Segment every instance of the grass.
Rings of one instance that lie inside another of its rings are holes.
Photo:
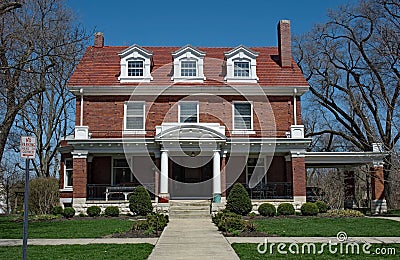
[[[258,244],[233,243],[232,246],[235,251],[242,260],[265,259],[271,258],[276,259],[276,258],[295,259],[339,259],[381,259],[399,259],[400,249],[400,244],[372,244],[372,246],[369,250],[372,254],[364,254],[362,251],[362,246],[360,243],[360,254],[350,254],[345,255],[346,249],[343,249],[344,254],[340,254],[339,248],[337,254],[331,254],[328,248],[329,247],[325,247],[321,255],[307,254],[307,247],[305,250],[306,254],[301,254],[301,248],[302,244],[298,244],[300,254],[291,254],[289,250],[289,244],[286,243],[286,247],[281,249],[289,253],[287,254],[280,254],[277,249],[277,245],[274,246],[272,251],[273,253],[271,255],[269,249],[271,245],[267,245],[267,252],[264,254],[260,254],[257,249]],[[387,253],[390,247],[396,250],[395,254],[390,254],[382,255],[376,254],[376,248],[381,248],[378,250],[386,250]],[[321,248],[321,244],[315,244],[317,253]],[[351,249],[348,251],[351,253]],[[261,250],[263,249],[261,246]],[[296,250],[295,248],[292,249]]]
[[[122,219],[104,218],[100,219],[70,220],[56,221],[52,221],[30,222],[28,226],[28,237],[31,238],[99,238],[111,234],[119,232],[126,232],[131,228],[132,222],[128,220]],[[0,217],[0,239],[22,239],[23,223],[13,221],[6,217]]]
[[[27,259],[34,259],[48,260],[59,259],[66,259],[70,260],[75,259],[117,259],[121,260],[126,259],[147,259],[153,249],[153,245],[147,244],[90,244],[88,245],[68,245],[46,246],[29,246],[27,250]],[[5,259],[10,260],[17,259],[21,259],[22,253],[22,246],[13,246],[11,247],[0,247],[0,259]]]
[[[366,236],[378,236],[382,237],[395,236],[400,236],[400,222],[390,220],[374,218],[331,218],[309,217],[293,217],[283,218],[269,218],[254,220],[255,224],[258,231],[267,233],[268,235],[289,236],[313,236],[317,237],[322,236],[335,236],[340,231],[346,232],[349,237]]]

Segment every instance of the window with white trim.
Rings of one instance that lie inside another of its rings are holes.
[[[266,184],[266,178],[264,160],[263,158],[259,158],[255,157],[256,158],[248,158],[246,166],[246,182],[248,185],[250,181],[254,174],[254,178],[256,178],[257,183]]]
[[[66,158],[64,162],[64,188],[71,188],[73,185],[73,159],[71,158]]]
[[[252,130],[253,128],[253,112],[252,103],[248,102],[234,102],[233,105],[233,129],[236,130]]]
[[[128,62],[128,76],[131,77],[141,77],[143,76],[144,66],[144,62],[141,60],[131,60],[129,61]]]
[[[179,105],[179,123],[197,123],[199,122],[198,117],[198,102],[180,102]]]
[[[132,182],[133,178],[133,175],[131,171],[128,163],[126,159],[122,159],[114,159],[113,162],[113,185],[121,185],[126,184]]]
[[[234,77],[249,77],[250,73],[250,63],[247,61],[235,61],[234,64]]]
[[[196,77],[197,75],[197,66],[196,61],[192,60],[184,60],[182,61],[181,62],[181,76],[184,77]]]
[[[145,103],[143,102],[130,101],[125,103],[125,110],[124,129],[127,130],[145,130]]]

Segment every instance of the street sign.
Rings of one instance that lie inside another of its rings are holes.
[[[21,136],[20,149],[20,153],[22,158],[33,159],[35,158],[36,150],[36,137],[32,136]]]

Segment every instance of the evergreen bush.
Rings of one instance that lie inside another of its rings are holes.
[[[269,203],[262,203],[258,208],[258,212],[263,216],[275,216],[276,214],[276,210],[275,206]]]
[[[251,200],[248,194],[248,193],[242,184],[238,183],[236,183],[231,190],[227,199],[226,209],[232,212],[243,216],[246,215],[251,212],[252,208]]]
[[[293,205],[290,203],[280,203],[277,209],[277,214],[280,215],[293,215],[295,214],[295,210]]]
[[[65,207],[62,214],[65,218],[71,218],[75,216],[75,209],[71,207]]]
[[[87,208],[86,212],[88,216],[92,217],[99,216],[101,212],[101,208],[98,206],[91,206]]]
[[[309,202],[307,202],[302,205],[300,210],[301,210],[302,215],[307,216],[316,216],[318,213],[318,207],[315,203]]]
[[[63,208],[60,206],[54,206],[52,209],[52,214],[55,215],[62,215],[63,211]]]
[[[319,210],[319,213],[326,213],[328,210],[328,206],[325,202],[321,201],[316,201],[315,203],[317,206]]]
[[[129,207],[132,212],[136,215],[145,216],[153,211],[153,208],[150,196],[147,190],[142,186],[137,186],[134,190],[129,199]]]
[[[118,217],[120,212],[118,207],[116,206],[110,206],[106,207],[106,208],[104,212],[105,216],[114,217]]]

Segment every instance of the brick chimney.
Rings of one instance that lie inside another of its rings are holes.
[[[98,47],[100,48],[104,46],[104,36],[102,32],[98,32],[96,33],[95,34],[94,43],[94,47]]]
[[[284,68],[291,67],[292,65],[292,58],[291,43],[290,22],[289,20],[280,20],[278,24],[278,40],[279,58],[279,62],[281,67]]]

